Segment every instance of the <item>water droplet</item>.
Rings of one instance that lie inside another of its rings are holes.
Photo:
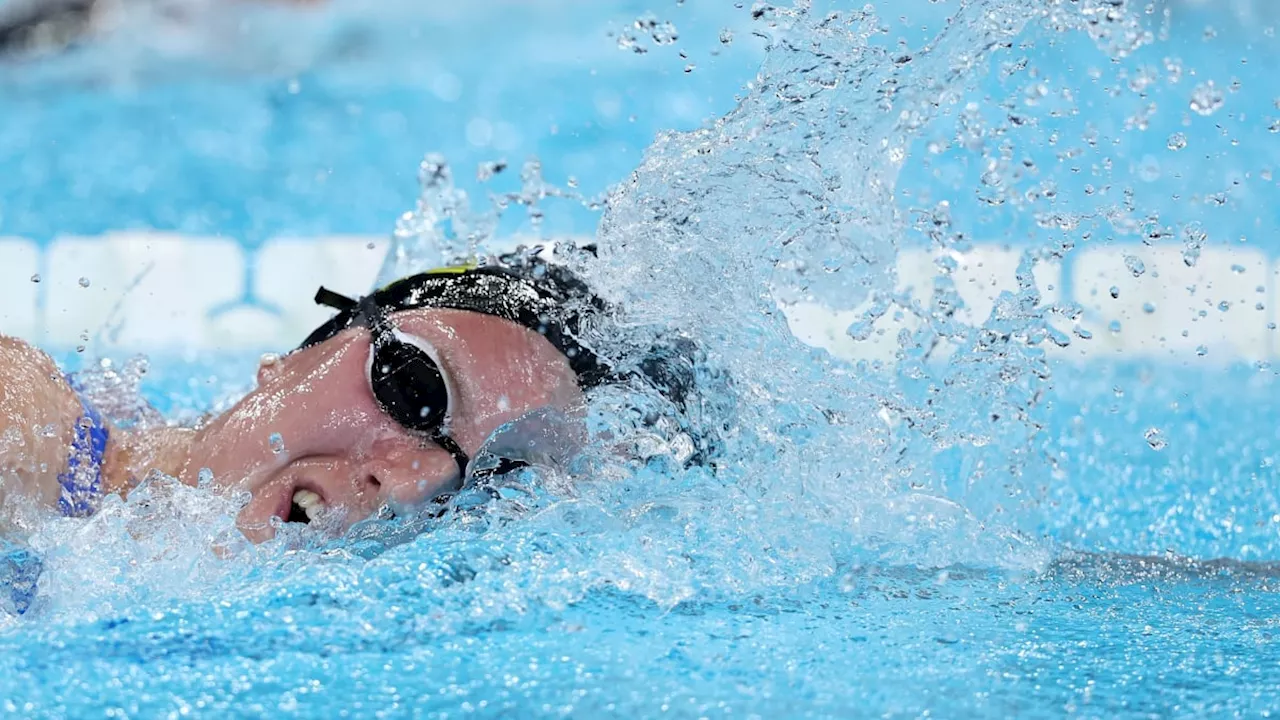
[[[269,447],[273,453],[278,454],[285,452],[285,445],[284,440],[281,434],[277,432],[278,433],[272,433],[269,437]]]
[[[1197,346],[1196,351],[1196,355],[1202,357],[1208,355],[1208,349],[1206,345],[1201,344]]]
[[[839,583],[840,592],[851,593],[857,590],[857,577],[851,572],[841,576]]]
[[[1108,325],[1108,330],[1114,335],[1118,335],[1121,331],[1122,327],[1119,320],[1112,320]]]
[[[81,277],[78,281],[79,286],[83,288],[88,288],[90,285],[90,280],[86,277]]]
[[[1144,433],[1144,437],[1149,446],[1154,450],[1161,451],[1167,447],[1167,442],[1158,428],[1150,427]]]
[[[1242,274],[1246,272],[1246,268],[1239,264],[1233,264],[1230,269],[1233,273],[1238,274]]]
[[[1169,136],[1167,143],[1168,150],[1176,151],[1184,149],[1187,145],[1187,139],[1184,133],[1178,132]]]
[[[32,283],[37,283],[41,282],[41,277],[38,273],[34,274],[29,278]]]
[[[1120,289],[1116,286],[1111,286],[1109,293],[1113,299],[1117,299],[1120,295]]]
[[[487,161],[482,163],[478,166],[477,173],[477,180],[481,182],[486,182],[506,170],[508,166],[505,161]]]
[[[734,34],[732,30],[728,28],[720,30],[719,41],[725,45],[730,45],[734,39]]]
[[[1145,263],[1138,257],[1131,255],[1125,255],[1124,260],[1125,266],[1135,278],[1143,275],[1146,271]]]
[[[1218,305],[1218,309],[1223,312],[1230,310],[1231,305],[1229,301],[1221,301]]]
[[[1150,302],[1145,302],[1142,307],[1144,313],[1149,314],[1153,314],[1156,310],[1156,306]]]
[[[197,486],[203,489],[207,489],[211,488],[214,479],[214,475],[211,469],[207,468],[201,468],[198,473],[197,478]]]
[[[1220,109],[1224,103],[1224,97],[1222,91],[1216,87],[1212,80],[1198,86],[1193,90],[1190,102],[1190,108],[1195,112],[1203,116],[1208,116]]]

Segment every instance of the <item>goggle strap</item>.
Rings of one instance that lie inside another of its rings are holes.
[[[314,300],[316,304],[325,306],[340,311],[346,311],[356,307],[359,303],[355,300],[336,292],[321,286],[316,293]]]
[[[465,483],[467,475],[467,470],[470,460],[466,453],[462,450],[455,440],[447,434],[440,433],[430,439],[436,444],[445,450],[450,453],[458,468],[459,472],[459,484]]]

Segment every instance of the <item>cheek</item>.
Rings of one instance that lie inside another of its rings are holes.
[[[465,416],[477,419],[495,418],[512,414],[518,415],[530,409],[556,403],[555,382],[526,363],[516,364],[512,363],[505,367],[493,368],[482,368],[470,374],[459,384],[460,405]]]
[[[459,441],[474,444],[482,443],[501,425],[526,416],[530,412],[550,407],[562,409],[581,406],[582,396],[572,372],[553,363],[536,362],[521,358],[520,362],[509,362],[503,367],[483,368],[468,377],[460,389],[461,400],[459,416],[462,420],[455,429]]]
[[[340,454],[367,446],[374,438],[387,431],[387,422],[366,387],[363,366],[357,353],[335,353],[317,362],[285,368],[249,394],[229,412],[212,423],[204,434],[195,454],[204,456],[204,466],[233,475],[242,475],[256,467],[278,465],[293,459],[322,454]]]

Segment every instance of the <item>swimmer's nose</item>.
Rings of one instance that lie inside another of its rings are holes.
[[[394,508],[420,506],[444,493],[454,490],[460,483],[461,479],[457,465],[448,453],[440,451],[420,454],[415,457],[393,458],[374,463],[368,469],[368,482],[376,489],[380,501]]]

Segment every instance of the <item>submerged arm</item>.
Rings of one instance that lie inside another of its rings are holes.
[[[75,427],[82,414],[80,402],[51,358],[21,340],[0,335],[0,505],[8,498],[26,496],[51,507],[57,507],[59,494],[58,475],[66,466]]]

